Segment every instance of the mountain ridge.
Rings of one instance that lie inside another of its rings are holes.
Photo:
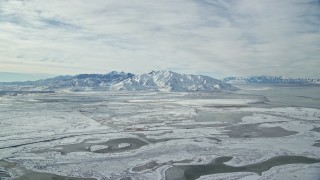
[[[132,78],[128,79],[117,84],[112,87],[116,90],[149,90],[174,91],[207,91],[230,90],[236,90],[236,88],[232,86],[217,79],[207,76],[202,75],[182,74],[177,73],[172,71],[161,70],[159,71],[153,71],[142,74],[137,75]]]
[[[304,78],[287,78],[280,76],[269,76],[261,75],[263,76],[259,76],[239,77],[229,77],[222,79],[223,82],[233,84],[275,84],[282,85],[280,84],[287,85],[320,85],[320,79]]]
[[[72,76],[68,75],[64,76],[59,76],[52,78],[42,80],[21,82],[0,83],[2,85],[21,86],[19,87],[27,86],[37,88],[41,88],[47,90],[51,90],[69,88],[80,90],[96,90],[119,91],[140,91],[144,90],[159,91],[208,91],[212,92],[221,91],[230,91],[237,90],[237,88],[220,80],[207,76],[202,75],[182,74],[166,70],[162,70],[158,71],[152,71],[136,75],[131,73],[119,72],[113,71],[106,74],[80,74]]]

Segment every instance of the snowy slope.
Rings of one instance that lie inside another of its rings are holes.
[[[82,87],[101,88],[101,87],[105,88],[117,83],[134,76],[133,74],[129,73],[119,72],[113,71],[107,74],[81,74],[73,76],[58,76],[53,78],[35,81],[20,82],[4,83],[2,84],[9,85],[31,86],[39,87],[39,86],[51,88],[56,88],[77,87]]]
[[[163,71],[153,71],[139,75],[135,75],[131,73],[117,72],[114,71],[107,74],[82,74],[74,76],[60,76],[53,78],[43,80],[23,82],[2,83],[2,85],[12,85],[17,87],[17,89],[30,90],[52,90],[68,88],[74,90],[110,90],[117,91],[121,90],[130,91],[149,90],[154,91],[177,91],[181,92],[186,91],[210,91],[233,90],[238,89],[231,85],[210,77],[201,75],[190,75],[175,73],[176,72],[161,70]]]
[[[133,74],[129,73],[119,72],[113,71],[107,74],[82,74],[74,76],[70,78],[61,80],[54,79],[48,84],[52,87],[73,87],[71,86],[80,87],[108,87],[112,85],[134,76]],[[46,82],[48,81],[47,79]]]
[[[114,90],[148,90],[171,91],[209,91],[230,90],[236,90],[236,88],[228,84],[216,79],[207,76],[197,75],[192,75],[180,74],[170,71],[162,70],[160,71],[153,71],[135,76],[129,79],[127,79],[112,86],[111,89]]]

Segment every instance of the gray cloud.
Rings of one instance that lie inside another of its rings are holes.
[[[0,1],[0,70],[8,72],[64,74],[87,73],[103,73],[114,70],[130,71],[136,73],[154,69],[173,69],[183,73],[191,73],[206,74],[220,77],[232,75],[282,75],[292,77],[320,77],[318,69],[320,58],[320,2],[316,0],[200,0],[161,0],[157,1],[141,0],[124,1],[114,0],[94,0],[89,2],[85,0],[57,0],[48,2],[41,0],[31,0],[27,1]]]

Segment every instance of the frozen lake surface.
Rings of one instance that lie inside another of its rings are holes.
[[[199,93],[139,92],[28,92],[0,95],[0,180],[15,179],[21,180],[26,179],[102,179],[137,179],[141,180],[160,179],[278,179],[311,179],[318,180],[320,176],[320,87],[288,87],[242,86],[240,91],[233,93]]]

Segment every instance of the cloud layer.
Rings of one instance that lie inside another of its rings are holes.
[[[206,74],[218,77],[234,75],[240,76],[253,75],[282,75],[290,77],[320,77],[319,67],[320,63],[320,0],[314,0],[174,0],[132,0],[128,1],[122,0],[57,0],[53,1],[33,0],[0,0],[0,71],[27,73],[69,74],[82,73],[103,73],[114,70],[138,73],[154,69],[169,69],[184,73]]]

